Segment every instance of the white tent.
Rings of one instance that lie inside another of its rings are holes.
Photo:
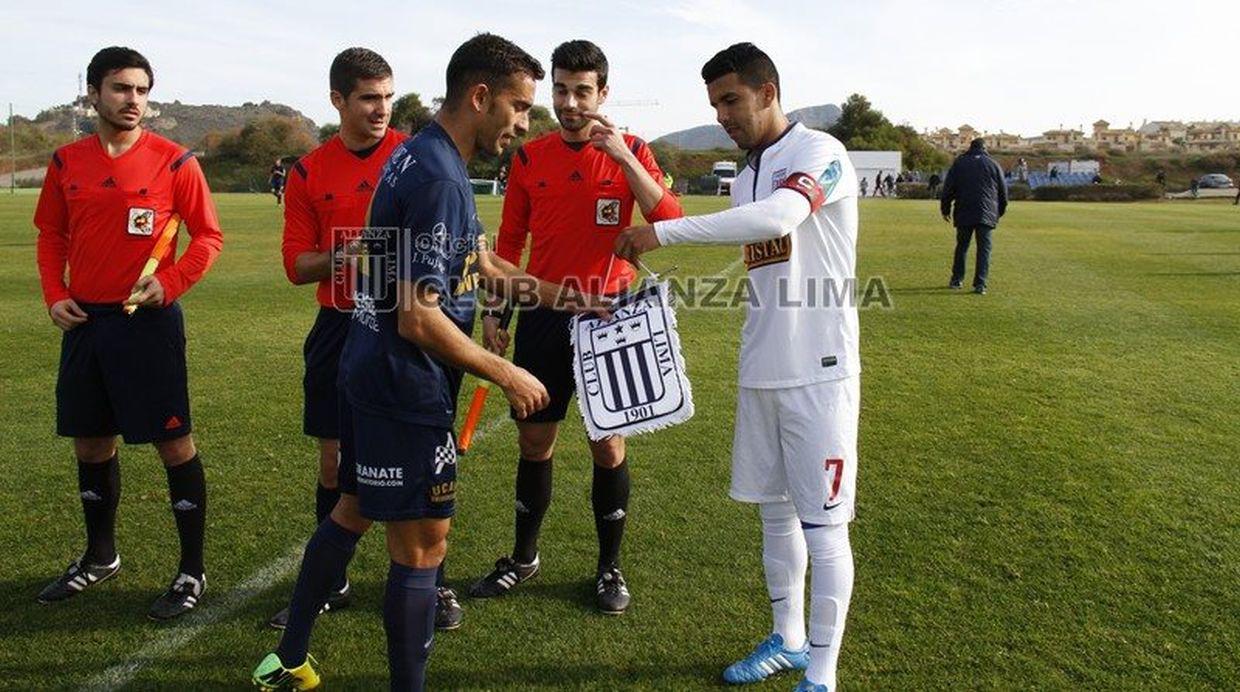
[[[876,176],[881,172],[884,178],[889,174],[894,178],[899,176],[902,171],[902,151],[849,151],[848,154],[859,179],[864,178],[868,181],[867,186],[869,193],[873,193]]]

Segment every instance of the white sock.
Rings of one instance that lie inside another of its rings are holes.
[[[806,676],[811,683],[825,685],[830,690],[836,690],[837,666],[854,579],[854,566],[847,525],[821,526],[803,530],[812,564],[810,625],[810,661]]]
[[[763,560],[765,576],[772,608],[774,624],[773,631],[781,635],[787,648],[798,649],[804,646],[806,638],[804,607],[805,579],[807,563],[807,552],[805,538],[793,504],[789,502],[760,504],[763,535]]]

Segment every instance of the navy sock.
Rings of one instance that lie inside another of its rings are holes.
[[[333,587],[337,584],[353,554],[361,535],[348,530],[329,518],[320,525],[307,543],[289,609],[289,619],[276,651],[284,665],[291,668],[300,665],[306,660],[311,632],[315,620]]]
[[[316,526],[322,523],[330,514],[339,498],[340,493],[338,488],[326,488],[322,484],[318,484],[316,490],[316,506],[315,510],[316,520]]]
[[[626,521],[630,490],[630,477],[626,458],[616,468],[608,469],[595,465],[592,486],[592,501],[599,544],[599,557],[598,568],[600,572],[605,569],[619,566],[619,555]]]
[[[445,569],[446,559],[441,562],[437,569],[435,583],[436,587],[441,587],[446,586]]]
[[[384,604],[384,623],[387,640],[391,690],[403,692],[424,690],[426,669],[434,633],[434,619],[437,596],[435,583],[437,568],[414,568],[391,562],[389,569]]]
[[[316,488],[316,526],[320,524],[329,517],[339,498],[340,493],[338,488],[326,488],[322,484],[318,484]],[[333,585],[333,590],[336,591],[342,590],[347,582],[347,574],[343,570],[339,581]]]
[[[170,499],[179,537],[181,553],[179,571],[200,578],[204,575],[204,560],[205,516],[207,504],[207,495],[204,470],[199,456],[195,455],[191,460],[176,466],[166,468]]]
[[[552,459],[541,461],[533,461],[521,458],[518,463],[515,485],[516,504],[515,529],[515,538],[512,558],[519,563],[526,564],[532,563],[537,555],[537,544],[542,522],[551,501],[552,493]]]
[[[115,519],[121,488],[118,455],[114,455],[103,463],[90,463],[78,462],[78,483],[85,521],[87,540],[85,558],[88,563],[105,565],[113,562],[116,558],[115,537]]]

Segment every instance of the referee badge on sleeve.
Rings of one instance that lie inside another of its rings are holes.
[[[128,220],[127,233],[131,235],[142,236],[152,236],[154,231],[155,209],[134,207],[130,207],[128,211]]]
[[[620,299],[610,322],[592,315],[576,315],[570,325],[574,355],[574,373],[579,403],[589,438],[599,440],[612,435],[629,435],[647,432],[684,422],[693,416],[694,406],[680,346],[675,317],[669,302],[668,284],[660,283]]]

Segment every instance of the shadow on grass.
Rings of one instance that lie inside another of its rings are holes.
[[[149,620],[146,615],[151,604],[160,594],[159,589],[129,587],[123,583],[126,573],[122,570],[117,576],[105,583],[97,585],[67,600],[43,605],[34,600],[39,593],[57,574],[50,574],[44,578],[0,582],[0,592],[6,594],[5,602],[0,603],[0,630],[7,633],[61,631],[79,633],[121,630],[132,631],[136,625],[147,625],[156,628],[168,625]]]
[[[1219,277],[1240,276],[1240,271],[1232,271],[1228,272],[1165,272],[1151,273],[1150,276],[1207,277]]]
[[[506,665],[500,670],[463,665],[438,665],[432,656],[428,673],[428,687],[440,689],[520,689],[534,687],[592,688],[599,689],[672,689],[692,681],[697,686],[720,685],[721,666],[718,662],[680,658],[670,659],[649,659],[630,665],[618,665],[603,663],[587,663],[565,666],[551,666],[543,664],[523,666]],[[358,689],[381,689],[387,682],[386,675],[341,678],[341,686]]]
[[[548,581],[539,576],[516,587],[511,595],[499,598],[514,597],[524,599],[534,599],[556,601],[569,604],[584,612],[597,613],[594,605],[595,585],[593,576],[577,581]],[[462,599],[465,607],[469,608],[471,604],[481,608],[485,602],[492,599],[477,599],[468,597],[468,589],[472,581],[463,581],[459,583],[450,579],[450,584]]]
[[[937,295],[942,296],[959,295],[969,292],[963,289],[952,289],[944,285],[909,287],[902,288],[898,287],[894,287],[887,289],[891,294],[900,295]]]

